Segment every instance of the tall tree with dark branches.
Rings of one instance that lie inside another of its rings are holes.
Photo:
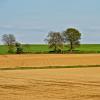
[[[62,51],[63,45],[63,38],[60,32],[50,32],[47,37],[46,41],[47,41],[50,49],[51,48],[55,51],[53,52],[57,52]]]

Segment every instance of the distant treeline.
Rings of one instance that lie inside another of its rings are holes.
[[[17,53],[15,54],[31,53],[90,53],[92,52],[93,54],[94,49],[93,51],[91,50],[88,51],[88,45],[87,48],[84,49],[87,49],[86,51],[81,49],[82,50],[75,49],[80,47],[81,34],[77,29],[73,28],[69,28],[64,31],[62,32],[52,32],[52,31],[48,33],[47,37],[43,40],[46,42],[46,45],[33,45],[33,46],[29,44],[25,44],[23,45],[17,41],[15,36],[12,34],[5,34],[2,36],[2,40],[4,44],[5,48],[3,49],[6,49],[8,53],[14,54]],[[100,51],[98,50],[96,51],[95,49],[95,53],[99,53]]]

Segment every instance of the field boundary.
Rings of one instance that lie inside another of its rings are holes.
[[[0,68],[0,70],[25,70],[38,69],[56,69],[69,68],[87,68],[91,67],[89,68],[94,67],[100,67],[100,65],[78,65],[76,66],[53,66],[39,67],[21,67],[7,68]]]

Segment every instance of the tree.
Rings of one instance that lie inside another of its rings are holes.
[[[67,30],[63,32],[65,42],[68,42],[69,44],[69,50],[72,52],[74,48],[80,45],[81,34],[77,29],[73,28],[71,28],[67,29]]]
[[[4,44],[8,46],[8,51],[9,53],[13,53],[14,51],[14,46],[16,42],[16,39],[14,35],[12,34],[4,34],[2,37],[2,42],[3,40]]]
[[[49,46],[49,48],[53,48],[54,50],[54,52],[58,52],[62,50],[63,46],[63,38],[60,32],[49,32],[49,33],[46,40],[48,42]]]
[[[16,41],[15,47],[16,45],[16,53],[19,54],[23,53],[23,49],[21,44],[17,42]]]

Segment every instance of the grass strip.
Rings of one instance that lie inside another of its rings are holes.
[[[37,69],[55,69],[68,68],[82,68],[95,67],[100,67],[100,65],[78,65],[76,66],[53,66],[39,67],[22,67],[8,68],[0,68],[0,70],[24,70]]]

